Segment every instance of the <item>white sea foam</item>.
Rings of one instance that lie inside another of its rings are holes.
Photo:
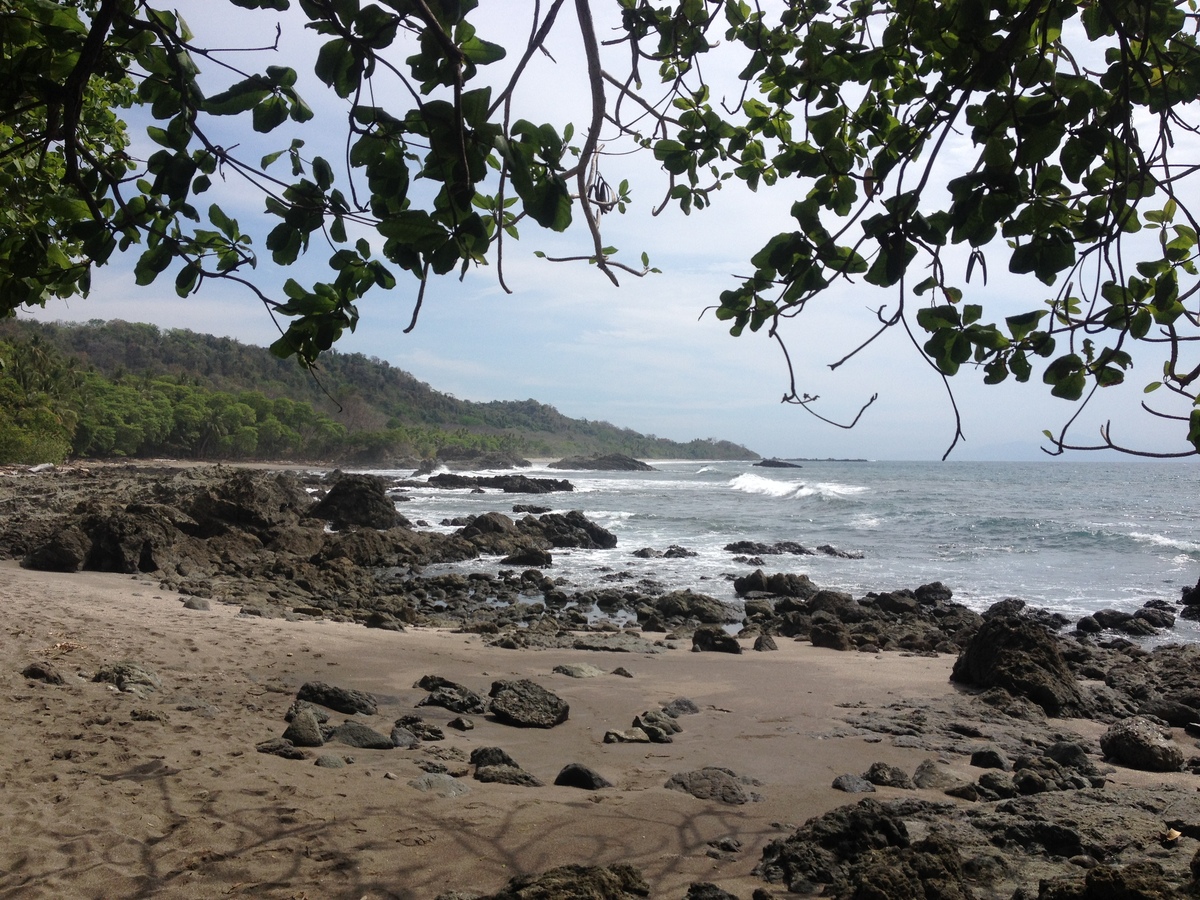
[[[807,483],[799,481],[783,481],[748,473],[737,476],[728,483],[733,490],[746,493],[781,498],[800,499],[813,496],[831,499],[840,499],[867,492],[867,487],[836,482],[827,482]]]
[[[1196,542],[1170,538],[1159,534],[1139,532],[1131,532],[1130,537],[1139,542],[1167,548],[1189,552],[1200,551],[1200,543]]]

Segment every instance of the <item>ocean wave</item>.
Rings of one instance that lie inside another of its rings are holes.
[[[737,476],[729,482],[729,487],[736,491],[764,496],[779,498],[798,499],[816,496],[822,499],[842,499],[866,492],[868,487],[832,482],[807,483],[800,481],[783,481],[748,473]]]
[[[1146,543],[1161,547],[1188,552],[1200,552],[1200,542],[1181,540],[1153,533],[1137,532],[1130,532],[1129,536],[1140,543]]]

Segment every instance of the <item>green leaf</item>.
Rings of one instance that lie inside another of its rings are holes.
[[[314,68],[316,76],[334,89],[339,97],[348,98],[358,86],[358,65],[352,45],[343,38],[337,38],[324,44],[319,51]]]
[[[1037,328],[1041,320],[1049,313],[1045,310],[1038,310],[1022,314],[1006,317],[1005,322],[1014,341],[1022,341]]]
[[[493,63],[505,58],[507,53],[503,46],[485,41],[477,37],[473,37],[461,44],[461,50],[466,58],[477,65],[483,65]]]
[[[275,95],[271,95],[256,106],[252,115],[253,128],[256,132],[263,133],[269,132],[285,121],[288,116],[288,109],[286,101],[282,97]]]
[[[1082,359],[1077,354],[1069,354],[1057,358],[1048,365],[1043,377],[1044,384],[1052,385],[1051,395],[1073,401],[1080,399],[1086,386],[1086,377]]]

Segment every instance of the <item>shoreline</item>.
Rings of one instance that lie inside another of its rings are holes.
[[[0,897],[211,897],[490,898],[511,879],[566,865],[633,865],[656,897],[674,899],[707,882],[742,900],[779,898],[822,887],[803,866],[808,821],[866,814],[874,825],[839,824],[848,834],[903,834],[903,840],[836,863],[828,893],[870,877],[875,852],[892,873],[934,853],[966,895],[994,900],[1037,896],[1042,879],[1078,882],[1092,872],[1137,872],[1150,863],[1167,891],[1191,889],[1190,859],[1200,848],[1199,758],[1180,724],[1169,737],[1187,763],[1183,771],[1155,772],[1110,764],[1099,746],[1111,723],[1133,715],[1139,690],[1179,703],[1200,695],[1200,647],[1141,651],[1136,645],[1051,637],[1074,668],[1059,675],[1090,718],[1052,718],[1020,692],[950,681],[982,619],[952,604],[933,586],[859,601],[783,579],[748,606],[736,653],[689,650],[718,610],[685,593],[643,597],[665,630],[638,611],[641,628],[578,627],[547,584],[541,610],[465,603],[457,618],[427,611],[456,601],[457,581],[432,581],[401,604],[396,582],[364,580],[391,553],[489,552],[516,533],[483,530],[476,546],[460,535],[427,545],[403,527],[331,529],[296,517],[297,486],[238,468],[111,485],[78,473],[37,483],[88,511],[69,526],[126,565],[161,564],[190,589],[171,591],[161,570],[132,574],[38,571],[0,560],[0,602],[8,613],[0,657],[9,714],[0,777],[8,801],[0,810]],[[445,736],[372,751],[335,742],[274,756],[296,695],[314,680],[373,695],[378,711],[351,717],[385,736],[401,717],[417,714]],[[472,730],[452,727],[458,712],[420,703],[431,695],[416,683],[434,675],[486,696],[495,681],[528,679],[571,705],[568,720],[551,728],[514,728],[492,713],[470,714]],[[51,495],[14,495],[6,540],[42,535],[67,544]],[[698,706],[668,743],[608,743],[605,738],[682,697]],[[542,786],[480,781],[470,752],[499,746]],[[727,769],[737,804],[666,787],[709,767]],[[595,791],[552,784],[570,762],[588,766],[612,784]],[[119,662],[134,662],[153,677],[127,691],[94,677]],[[1037,611],[1014,608],[996,614],[1041,635]],[[326,592],[354,600],[355,606],[295,607],[299,597],[322,603]],[[61,685],[24,675],[32,662],[58,670]],[[440,769],[445,797],[414,785]],[[559,664],[597,668],[577,678],[553,671]],[[768,635],[778,649],[754,653],[750,641]],[[337,769],[314,764],[326,755],[348,763]],[[535,583],[514,574],[513,591]]]

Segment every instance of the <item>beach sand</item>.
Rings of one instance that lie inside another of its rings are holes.
[[[956,693],[948,678],[954,658],[839,653],[781,639],[779,652],[732,655],[671,650],[655,655],[571,651],[512,651],[486,647],[477,635],[424,630],[395,633],[342,624],[242,618],[234,606],[188,611],[179,597],[131,576],[33,572],[0,562],[0,665],[5,711],[0,777],[0,896],[25,898],[254,897],[432,898],[445,891],[494,893],[513,876],[567,864],[631,863],[642,870],[656,897],[683,897],[690,883],[707,880],[745,898],[765,882],[751,874],[764,846],[806,819],[856,799],[830,787],[836,775],[863,772],[878,759],[911,772],[930,752],[896,747],[851,727],[856,714],[907,700],[949,704]],[[413,708],[426,693],[412,685],[425,674],[443,675],[485,695],[494,678],[531,678],[571,703],[570,720],[550,730],[513,728],[476,715],[474,731],[446,730],[446,739],[415,750],[369,751],[331,744],[317,751],[353,756],[353,764],[336,770],[256,752],[255,744],[283,734],[285,713],[302,683],[315,680],[371,692],[379,699],[379,715],[360,718],[386,734],[397,717],[415,712],[442,726],[456,715],[440,708]],[[429,748],[471,749],[499,745],[547,786],[517,787],[461,779],[470,793],[448,799],[410,787]],[[734,807],[663,789],[669,775],[719,765],[758,780],[762,800]],[[634,716],[678,697],[690,698],[702,712],[679,719],[684,729],[671,744],[603,744],[605,730],[629,728]],[[103,664],[133,659],[157,674],[163,686],[138,697],[90,679]],[[551,785],[559,769],[572,761],[592,767],[615,785],[597,792]],[[550,671],[560,663],[589,663],[608,672],[621,665],[634,675],[575,679]],[[67,681],[60,687],[24,678],[21,671],[34,660],[52,661]],[[742,849],[722,860],[709,857],[710,843],[728,837],[742,841]],[[880,788],[879,799],[914,793]],[[962,758],[950,763],[972,778]],[[940,791],[915,793],[945,801]]]

